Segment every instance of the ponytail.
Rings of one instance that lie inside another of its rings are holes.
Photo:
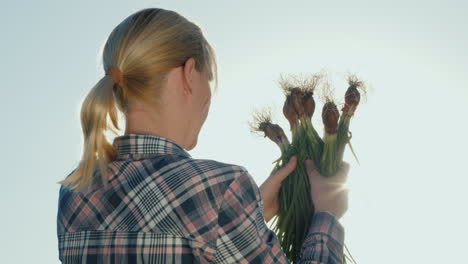
[[[107,171],[108,163],[116,159],[116,149],[106,140],[105,133],[108,129],[115,132],[119,129],[118,124],[115,102],[113,91],[114,84],[110,76],[105,75],[93,88],[86,97],[82,105],[81,112],[81,122],[84,140],[84,148],[80,164],[78,170],[73,174],[59,183],[66,185],[75,190],[81,190],[90,184],[93,179],[94,169],[98,164],[103,184],[107,186]],[[107,116],[109,115],[111,122],[111,126],[109,126]]]

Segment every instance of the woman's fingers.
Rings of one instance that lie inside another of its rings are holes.
[[[326,181],[330,183],[336,183],[341,184],[346,182],[348,174],[349,174],[350,167],[349,163],[343,161],[335,175],[331,177],[324,177],[320,175],[317,168],[312,160],[305,160],[305,164],[308,175],[311,180],[314,181],[314,179],[319,179],[323,180],[323,178],[326,178]]]
[[[331,207],[329,208],[333,208],[333,213],[338,219],[342,217],[346,212],[348,209],[349,204],[348,203],[349,190],[347,189],[341,189],[341,190],[337,192],[336,196],[331,199],[335,199],[334,204],[335,207]]]
[[[309,177],[311,180],[312,182],[315,178],[319,178],[320,176],[320,175],[317,168],[314,163],[313,160],[305,160],[305,164],[307,173]]]
[[[309,171],[312,171],[317,169],[313,161],[314,160],[307,159],[309,160],[305,160],[306,169]]]
[[[276,181],[277,180],[281,182],[291,173],[293,172],[297,165],[297,157],[295,156],[293,156],[286,165],[279,169],[274,173],[274,177]]]
[[[296,169],[297,161],[297,160],[296,156],[293,156],[285,166],[278,171],[279,174],[278,177],[279,180],[282,181],[288,177],[288,175]]]
[[[318,174],[318,170],[313,160],[305,160],[305,164],[307,172],[307,173],[312,174],[312,173],[317,174]]]
[[[331,177],[335,182],[340,183],[345,183],[347,179],[349,173],[350,167],[349,163],[343,161],[340,166],[335,176]]]

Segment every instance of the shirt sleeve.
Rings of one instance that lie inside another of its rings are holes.
[[[332,213],[321,211],[314,214],[310,228],[301,248],[301,261],[298,263],[308,263],[313,264],[317,263],[338,264],[342,264],[344,237],[344,229]]]
[[[218,214],[218,236],[216,242],[216,263],[289,263],[281,248],[276,234],[266,226],[264,217],[263,202],[257,185],[249,173],[245,171],[230,184],[225,193]],[[308,264],[330,264],[341,263],[342,249],[343,229],[332,214],[325,212],[317,212],[301,249],[302,258],[299,263]]]

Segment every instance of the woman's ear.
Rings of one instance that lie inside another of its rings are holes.
[[[193,80],[195,68],[195,61],[193,58],[189,58],[185,63],[183,67],[183,81],[185,85],[184,86],[184,92],[192,93]]]

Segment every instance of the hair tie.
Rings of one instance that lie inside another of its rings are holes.
[[[111,67],[106,73],[106,75],[110,76],[115,84],[120,84],[121,80],[122,82],[123,75],[122,71],[117,67]]]

